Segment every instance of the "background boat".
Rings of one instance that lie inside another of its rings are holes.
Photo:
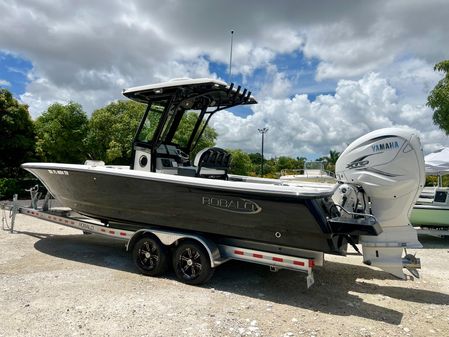
[[[412,210],[410,217],[410,221],[413,226],[418,226],[430,228],[436,228],[449,229],[449,187],[443,187],[443,176],[449,175],[449,148],[443,148],[425,156],[425,167],[427,176],[437,176],[437,186],[429,186],[425,187]]]

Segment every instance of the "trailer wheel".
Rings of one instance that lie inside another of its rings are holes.
[[[167,248],[156,239],[151,237],[144,237],[138,241],[134,246],[133,251],[133,259],[137,267],[142,274],[150,276],[157,276],[163,274],[167,270],[168,266],[168,252]]]
[[[205,283],[210,280],[215,270],[211,267],[209,255],[201,244],[194,242],[187,242],[181,244],[176,250],[173,259],[173,266],[176,274],[179,279],[186,284],[197,285]]]

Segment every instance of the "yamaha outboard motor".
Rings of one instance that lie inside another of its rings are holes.
[[[336,164],[336,177],[341,184],[335,196],[342,208],[347,214],[356,212],[373,214],[384,231],[377,236],[359,236],[359,242],[363,248],[363,255],[364,263],[378,267],[400,278],[405,278],[402,268],[407,268],[414,276],[418,276],[416,269],[420,267],[420,261],[412,255],[402,256],[404,248],[421,248],[422,246],[418,240],[416,230],[410,225],[409,218],[410,213],[425,183],[425,169],[422,147],[417,133],[411,130],[396,128],[387,128],[372,132],[352,142],[341,155]]]

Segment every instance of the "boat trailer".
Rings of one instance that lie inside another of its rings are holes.
[[[313,251],[305,251],[305,257],[301,257],[286,255],[216,243],[205,235],[150,227],[136,231],[130,230],[128,224],[105,224],[99,220],[78,215],[67,208],[49,207],[50,195],[45,196],[42,207],[38,207],[40,196],[37,186],[29,190],[31,197],[31,206],[25,207],[20,205],[15,194],[12,204],[1,204],[2,211],[2,229],[15,233],[14,229],[17,213],[37,218],[80,230],[85,234],[93,234],[124,241],[126,250],[132,252],[134,262],[141,273],[151,276],[157,276],[165,272],[170,253],[173,255],[173,266],[178,279],[185,283],[197,285],[207,282],[212,276],[215,268],[231,259],[264,265],[269,267],[271,271],[275,272],[281,269],[287,269],[306,273],[307,289],[314,284],[313,267],[323,265],[325,253]],[[164,262],[165,266],[153,266]],[[204,273],[199,278],[198,273]]]

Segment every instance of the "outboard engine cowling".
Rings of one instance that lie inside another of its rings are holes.
[[[418,240],[416,230],[410,225],[409,218],[410,213],[425,183],[424,157],[421,144],[417,133],[410,130],[398,128],[387,128],[372,132],[352,142],[341,155],[336,164],[336,176],[339,182],[354,186],[363,192],[370,211],[375,217],[384,231],[377,236],[360,236],[359,241],[362,245],[365,264],[376,266],[400,278],[405,278],[403,267],[407,268],[417,275],[415,269],[419,267],[419,261],[409,254],[403,259],[402,254],[404,248],[421,248],[422,246]]]

